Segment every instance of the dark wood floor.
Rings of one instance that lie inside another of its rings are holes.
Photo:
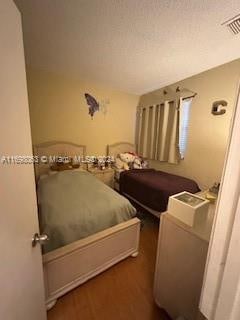
[[[48,312],[48,320],[137,320],[165,320],[170,319],[154,304],[153,297],[153,282],[158,230],[158,221],[153,218],[147,218],[141,233],[140,252],[137,258],[130,257],[111,268],[72,291],[59,299],[54,308]]]

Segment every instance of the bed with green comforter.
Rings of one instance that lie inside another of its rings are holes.
[[[130,219],[134,217],[136,213],[135,209],[126,198],[123,197],[99,180],[93,175],[86,171],[73,170],[71,171],[68,170],[49,175],[40,179],[38,185],[38,192],[39,214],[40,226],[41,232],[49,235],[50,241],[44,247],[44,253],[48,252],[76,241]]]

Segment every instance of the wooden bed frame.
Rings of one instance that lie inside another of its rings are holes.
[[[140,229],[140,222],[138,218],[134,218],[97,233],[45,254],[43,254],[43,264],[45,285],[46,301],[47,310],[53,307],[59,297],[110,267],[128,256],[136,257],[138,252]],[[66,142],[53,141],[34,146],[34,155],[45,156],[52,155],[85,156],[86,146]],[[45,173],[50,169],[48,164],[41,165],[35,165],[36,178]]]
[[[119,142],[107,146],[107,155],[115,157],[120,153],[129,152],[136,152],[136,145],[128,142]],[[150,213],[157,217],[157,218],[161,218],[160,217],[161,212],[154,210],[143,204],[131,196],[125,193],[122,194],[134,202],[139,205]],[[114,187],[118,192],[119,190],[119,184],[115,179],[114,181]]]

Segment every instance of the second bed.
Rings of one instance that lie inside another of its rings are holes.
[[[153,169],[132,169],[130,170],[115,170],[115,188],[122,194],[154,215],[159,217],[161,213],[167,210],[168,200],[170,196],[185,191],[192,193],[196,193],[200,191],[200,189],[195,181],[184,177],[171,174]],[[121,153],[128,152],[135,153],[136,151],[135,145],[125,142],[121,142],[108,146],[108,155],[116,157]]]

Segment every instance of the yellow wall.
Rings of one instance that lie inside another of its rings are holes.
[[[96,84],[74,78],[61,76],[37,70],[28,69],[27,74],[31,124],[33,144],[35,144],[51,140],[60,140],[69,141],[81,144],[87,144],[87,155],[104,155],[106,152],[106,145],[121,141],[125,141],[134,142],[135,126],[136,109],[139,100],[138,96],[117,91],[113,89]],[[106,115],[101,112],[96,112],[93,119],[88,115],[88,107],[83,93],[89,93],[99,100],[107,99],[111,102],[107,105],[108,111]]]
[[[235,103],[238,82],[240,75],[240,59],[202,73],[174,84],[166,88],[167,92],[174,93],[177,86],[195,91],[197,94],[193,101],[191,110],[188,146],[185,158],[179,165],[172,165],[155,161],[150,162],[152,166],[158,169],[192,178],[198,182],[202,188],[207,188],[216,181],[220,181],[224,161],[224,157],[228,138],[231,119]],[[163,89],[159,89],[142,96],[140,99],[140,105],[149,105],[157,103],[163,99]],[[211,111],[212,103],[217,100],[221,100],[225,99],[228,103],[226,115],[218,116],[212,116]]]

